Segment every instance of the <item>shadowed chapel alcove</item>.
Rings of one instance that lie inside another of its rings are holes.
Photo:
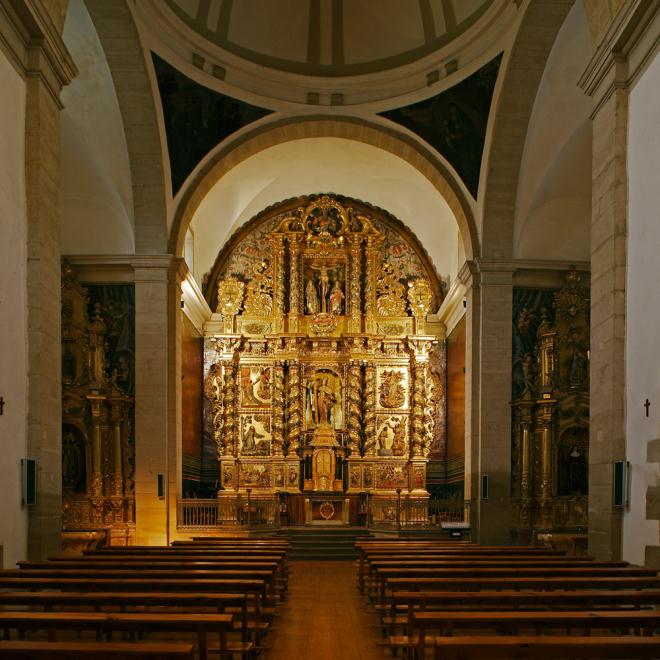
[[[432,316],[442,302],[445,288],[427,254],[411,231],[389,213],[354,199],[331,195],[295,198],[269,207],[238,230],[220,252],[203,286],[205,297],[214,313],[204,325],[203,457],[215,452],[218,468],[216,480],[219,498],[232,497],[250,490],[252,497],[279,495],[281,510],[293,525],[319,521],[357,523],[360,503],[366,497],[390,499],[400,490],[404,498],[427,500],[427,462],[446,460],[446,365],[444,327]],[[392,515],[385,507],[380,514]]]

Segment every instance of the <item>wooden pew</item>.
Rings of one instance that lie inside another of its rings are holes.
[[[237,593],[231,594],[227,593],[125,592],[73,592],[51,591],[11,591],[9,592],[0,592],[0,607],[28,607],[52,611],[56,608],[69,607],[90,607],[97,611],[103,611],[109,608],[119,608],[125,612],[127,608],[163,606],[173,608],[183,609],[187,611],[214,608],[220,613],[224,613],[228,607],[238,609],[239,617],[236,622],[240,628],[242,645],[234,645],[236,651],[245,652],[250,650],[249,637],[247,594]],[[231,651],[232,644],[228,643]]]
[[[381,603],[385,602],[386,590],[399,588],[414,589],[452,588],[463,580],[472,586],[460,587],[462,589],[482,589],[484,584],[489,584],[500,579],[507,580],[516,580],[521,584],[529,584],[529,581],[538,580],[548,584],[563,580],[575,580],[577,588],[585,588],[584,582],[590,580],[598,581],[611,580],[611,588],[616,588],[619,583],[623,584],[631,580],[649,580],[648,586],[660,586],[657,570],[634,567],[616,568],[594,568],[582,567],[578,568],[532,567],[528,568],[510,567],[509,568],[473,569],[441,569],[407,568],[394,569],[386,568],[376,570]]]
[[[0,658],[7,660],[70,660],[74,658],[78,660],[141,660],[194,660],[193,645],[188,643],[151,643],[108,642],[104,643],[71,641],[50,642],[30,641],[0,641]]]
[[[540,611],[582,608],[587,610],[610,609],[627,609],[632,610],[660,605],[660,589],[632,590],[600,590],[588,589],[572,591],[559,590],[549,591],[478,591],[462,592],[440,591],[395,591],[390,597],[389,615],[383,618],[384,624],[389,627],[393,635],[393,626],[406,626],[404,633],[409,634],[413,613],[424,611],[471,610],[513,610],[520,611],[529,610]]]
[[[146,580],[162,581],[179,580],[191,584],[199,581],[244,580],[260,580],[265,586],[266,600],[274,604],[276,600],[275,579],[275,570],[232,570],[228,569],[208,570],[180,569],[157,569],[141,570],[126,568],[115,570],[96,569],[92,567],[79,569],[75,568],[67,569],[56,568],[52,569],[9,569],[0,571],[0,582],[14,578],[19,580],[52,578],[57,579],[88,579],[93,580],[135,578]],[[217,591],[221,591],[225,588],[218,585]]]
[[[499,660],[506,658],[541,660],[555,660],[559,658],[566,658],[622,660],[660,658],[660,637],[610,636],[601,637],[567,636],[479,636],[474,635],[465,637],[437,637],[434,641],[434,660]]]
[[[221,654],[227,654],[226,635],[233,627],[233,614],[208,614],[196,613],[192,614],[166,613],[107,613],[85,612],[14,612],[0,611],[0,627],[5,628],[5,637],[9,628],[24,632],[28,630],[47,630],[52,641],[57,630],[71,630],[75,631],[90,630],[104,633],[110,642],[114,631],[145,632],[158,631],[196,633],[198,640],[198,651],[200,660],[206,660],[208,651],[208,632],[218,632],[220,639],[219,647]]]
[[[505,568],[513,566],[524,568],[540,568],[544,567],[569,568],[583,567],[594,568],[624,568],[630,565],[626,562],[612,562],[582,561],[576,562],[569,558],[556,557],[542,558],[508,558],[504,557],[492,558],[454,559],[424,557],[412,558],[403,560],[399,558],[394,559],[378,557],[374,559],[367,558],[363,574],[361,578],[361,586],[375,583],[377,579],[377,572],[381,569],[413,568],[442,569],[476,569]]]
[[[572,630],[578,629],[586,632],[593,629],[613,631],[620,628],[642,630],[645,635],[650,635],[660,623],[660,612],[652,610],[642,611],[595,611],[497,612],[485,611],[463,612],[417,612],[413,613],[412,632],[408,639],[417,637],[418,658],[425,658],[428,630],[436,630],[441,636],[453,635],[455,631],[495,629],[506,634],[516,634],[522,629],[532,628],[546,632],[565,630],[567,635]],[[429,642],[434,643],[435,639],[431,638]]]

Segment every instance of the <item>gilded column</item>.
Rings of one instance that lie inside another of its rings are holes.
[[[376,324],[375,320],[376,314],[376,282],[378,267],[378,242],[375,236],[368,236],[366,250],[366,270],[365,293],[365,310],[366,314],[365,329],[365,333],[374,333],[376,330]]]
[[[288,369],[287,407],[288,417],[288,455],[295,455],[300,447],[301,421],[302,421],[301,400],[300,363],[296,360],[289,362]]]
[[[223,362],[223,373],[224,381],[223,402],[224,406],[222,430],[221,435],[221,450],[223,456],[231,456],[236,454],[238,449],[236,441],[236,425],[238,421],[238,417],[236,414],[236,366],[233,360],[228,360]]]
[[[356,333],[361,333],[361,240],[360,236],[351,236],[350,256],[351,262],[350,299],[351,332]]]
[[[361,369],[359,361],[353,360],[350,364],[348,372],[348,424],[349,446],[352,455],[356,457],[359,456],[360,440],[360,430],[362,426],[361,403]]]
[[[290,258],[289,271],[289,287],[290,293],[288,317],[288,333],[294,333],[298,332],[298,320],[300,308],[299,285],[299,272],[298,265],[300,248],[296,234],[289,239],[289,254]]]
[[[121,426],[123,417],[122,412],[122,402],[116,400],[111,402],[111,416],[113,424],[113,444],[114,466],[113,495],[118,496],[123,495],[123,463],[122,440]]]
[[[376,371],[373,364],[368,363],[365,369],[365,385],[364,390],[365,408],[364,433],[365,437],[364,446],[364,456],[372,457],[376,455],[376,416],[375,412],[376,406]]]
[[[284,313],[285,284],[284,279],[285,252],[284,247],[284,237],[280,234],[276,234],[271,237],[272,252],[274,260],[273,276],[274,280],[273,285],[273,294],[274,298],[273,303],[273,332],[278,333],[283,331]]]
[[[284,413],[285,409],[284,400],[284,368],[281,361],[274,362],[273,373],[272,410],[271,433],[272,437],[271,450],[272,457],[282,457],[284,454],[283,450],[284,440]]]
[[[521,467],[520,474],[520,497],[525,498],[530,497],[530,435],[531,413],[530,407],[520,408],[521,419],[520,422],[520,463]]]
[[[102,412],[101,405],[104,397],[96,395],[91,395],[86,398],[90,401],[91,406],[92,426],[92,468],[91,497],[93,522],[97,524],[103,522],[103,506],[104,502],[103,489],[102,457],[101,452],[101,416]]]
[[[541,482],[540,486],[541,504],[541,527],[548,528],[552,526],[552,430],[553,408],[554,401],[548,401],[544,400],[541,404],[540,409],[541,437]]]
[[[413,367],[412,408],[411,441],[411,456],[414,458],[423,458],[425,454],[426,439],[425,434],[425,397],[427,364],[416,362]]]

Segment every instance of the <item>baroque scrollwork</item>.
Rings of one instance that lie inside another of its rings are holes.
[[[243,306],[244,313],[249,316],[271,316],[273,309],[273,280],[272,269],[268,261],[263,261],[255,266],[253,277],[248,283],[246,288],[245,299]]]
[[[402,316],[406,314],[405,293],[405,286],[399,282],[392,266],[387,263],[383,263],[376,284],[377,300],[376,304],[377,310],[380,316]]]

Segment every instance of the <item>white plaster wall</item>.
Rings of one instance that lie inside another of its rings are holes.
[[[573,259],[577,261],[588,261],[590,257],[591,176],[591,133],[589,119],[591,101],[576,85],[592,54],[591,40],[582,2],[575,2],[561,27],[546,64],[530,119],[522,161],[517,196],[514,229],[514,257],[530,259]]]
[[[27,271],[27,231],[25,189],[25,107],[26,85],[0,50],[0,87],[3,99],[0,105],[0,283],[0,395],[6,402],[4,413],[0,418],[0,443],[2,454],[0,462],[0,543],[3,547],[3,567],[14,567],[16,561],[27,558],[27,511],[21,504],[20,459],[26,457],[27,437]]]
[[[628,159],[628,234],[626,314],[626,456],[631,465],[631,484],[630,507],[624,518],[623,541],[623,556],[626,561],[643,564],[645,546],[659,544],[658,521],[647,521],[645,512],[647,487],[658,485],[659,464],[647,464],[646,459],[647,443],[660,437],[660,353],[658,349],[658,328],[660,324],[660,221],[658,213],[660,206],[660,190],[658,184],[660,169],[660,57],[656,57],[631,90],[629,101]],[[643,404],[647,397],[651,403],[649,418],[645,416]]]
[[[210,270],[220,250],[232,233],[256,214],[274,203],[299,195],[328,192],[354,197],[387,210],[408,226],[417,236],[428,252],[440,276],[449,283],[454,279],[459,267],[459,235],[456,220],[446,201],[421,173],[402,159],[371,145],[339,138],[308,138],[285,143],[260,152],[236,166],[213,187],[197,210],[191,223],[194,233],[194,275],[200,286],[204,274]]]
[[[61,234],[63,254],[134,254],[134,232],[132,192],[129,159],[123,125],[114,86],[101,44],[83,0],[70,0],[63,37],[79,69],[79,75],[62,92],[61,96],[64,107],[61,117],[61,195],[62,211]]]

